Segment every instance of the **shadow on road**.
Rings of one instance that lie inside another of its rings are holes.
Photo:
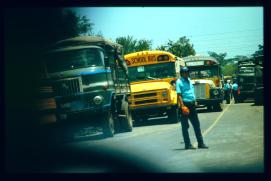
[[[171,124],[175,124],[177,123],[172,123],[168,121],[167,117],[161,117],[157,118],[151,118],[144,121],[140,121],[134,122],[134,127],[147,126],[156,125]]]
[[[186,151],[186,149],[184,148],[176,148],[171,150],[175,151]]]
[[[206,109],[197,109],[197,112],[200,113],[208,113],[213,112]]]

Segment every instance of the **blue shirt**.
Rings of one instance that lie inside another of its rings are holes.
[[[194,87],[189,78],[187,79],[186,79],[182,77],[181,78],[177,80],[176,85],[176,89],[177,93],[179,93],[181,95],[183,102],[190,102],[195,101],[196,97],[195,99]]]
[[[235,83],[232,85],[232,89],[236,91],[238,90],[238,85],[239,84]]]
[[[225,83],[227,84],[224,84],[224,90],[230,90],[231,88],[229,83]]]

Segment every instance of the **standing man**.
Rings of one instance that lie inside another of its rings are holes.
[[[188,119],[190,119],[194,129],[198,144],[198,148],[208,148],[208,146],[204,144],[203,138],[201,133],[200,124],[197,113],[195,103],[195,98],[194,87],[191,82],[189,78],[189,71],[187,67],[182,67],[180,71],[181,75],[181,78],[177,80],[176,85],[176,90],[178,95],[178,99],[180,104],[180,108],[182,131],[185,144],[185,149],[197,149],[191,144],[188,131],[189,126]]]
[[[232,88],[234,100],[235,103],[238,103],[238,85],[235,80],[232,86]]]
[[[226,80],[228,81],[224,84],[224,89],[223,87],[224,91],[225,99],[227,104],[231,103],[230,102],[230,90],[231,92],[230,83],[229,85],[230,80]]]

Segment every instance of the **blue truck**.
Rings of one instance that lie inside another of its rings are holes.
[[[80,36],[59,41],[43,54],[42,59],[45,75],[41,82],[40,92],[43,96],[40,100],[39,108],[42,113],[43,123],[50,122],[56,122],[65,123],[78,117],[84,117],[90,122],[97,122],[101,125],[104,136],[111,137],[119,130],[126,132],[132,131],[133,125],[132,119],[128,103],[128,98],[130,94],[130,85],[128,77],[128,71],[126,63],[122,57],[122,46],[100,37],[92,36]],[[50,120],[54,116],[54,121]]]

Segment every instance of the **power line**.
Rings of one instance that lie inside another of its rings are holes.
[[[188,37],[199,37],[210,36],[219,35],[231,33],[242,32],[257,31],[258,31],[262,30],[263,32],[263,28],[258,28],[256,29],[249,29],[237,31],[225,32],[220,33],[206,34],[191,35],[188,35]]]
[[[246,47],[251,48],[249,47],[253,48],[258,46],[258,45],[253,43],[252,45],[246,44],[230,44],[232,45],[223,44],[222,46],[220,45],[206,46],[203,47],[205,48],[235,48],[242,47]]]
[[[227,41],[235,41],[235,38],[242,39],[251,40],[249,41],[256,40],[258,39],[259,41],[264,39],[263,38],[261,35],[261,37],[255,36],[230,36],[232,37],[227,37],[212,39],[206,38],[208,39],[196,40],[191,40],[191,43],[194,44],[195,42],[200,43],[212,42]]]

